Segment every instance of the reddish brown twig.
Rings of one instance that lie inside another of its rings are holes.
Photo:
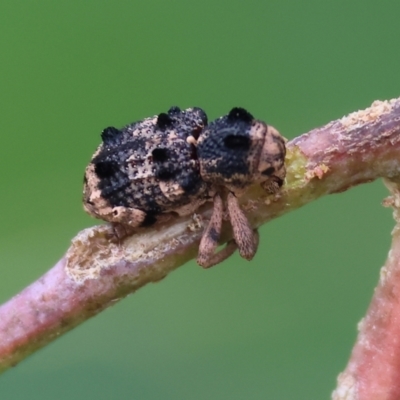
[[[333,395],[333,400],[368,400],[372,399],[383,400],[400,400],[400,229],[400,216],[399,212],[400,200],[400,188],[396,182],[385,182],[393,196],[386,199],[384,204],[393,207],[396,226],[392,233],[392,245],[386,263],[381,270],[379,283],[375,291],[373,298],[366,315],[359,324],[359,334],[350,359],[345,371],[338,377],[338,386]]]
[[[68,330],[145,284],[160,279],[195,255],[203,227],[203,221],[210,218],[210,205],[205,205],[193,217],[172,219],[164,225],[142,230],[120,244],[108,243],[107,238],[108,226],[93,227],[78,234],[64,258],[42,278],[0,307],[0,370],[6,369]],[[398,202],[396,179],[400,176],[400,99],[384,102],[375,102],[370,108],[350,115],[299,137],[288,143],[286,185],[278,195],[268,197],[259,187],[252,187],[240,201],[254,227],[324,195],[343,191],[355,185],[382,177],[388,180],[394,199],[391,204],[397,207]],[[400,252],[400,242],[395,233],[392,248],[385,271],[385,279],[381,279],[370,309],[365,319],[348,367],[340,377],[338,389],[334,392],[334,399],[398,399],[400,391],[399,369],[400,357],[397,328],[400,312],[396,285],[397,268]],[[225,227],[224,239],[230,239],[230,231]]]

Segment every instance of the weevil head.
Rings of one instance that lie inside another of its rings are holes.
[[[284,161],[285,155],[285,141],[276,129],[254,118],[249,112],[242,108],[234,108],[226,115],[209,124],[201,135],[198,142],[198,155],[200,163],[200,170],[203,180],[212,184],[225,187],[236,194],[240,194],[246,187],[254,183],[259,183],[269,191],[274,191],[282,185],[285,175]]]

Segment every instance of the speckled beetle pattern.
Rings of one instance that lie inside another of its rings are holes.
[[[199,248],[198,263],[207,269],[229,257],[237,248],[242,257],[250,260],[257,251],[258,235],[251,227],[237,200],[249,185],[257,183],[270,193],[276,193],[283,184],[285,176],[285,139],[272,127],[256,119],[243,108],[233,108],[228,115],[222,117],[207,125],[207,115],[199,107],[181,111],[178,107],[172,107],[168,112],[128,125],[121,130],[111,127],[105,129],[102,133],[102,142],[86,169],[83,200],[85,210],[93,216],[107,221],[129,233],[135,229],[169,217],[174,213],[181,215],[189,215],[207,201],[213,201],[213,210],[211,218],[204,231]],[[234,239],[217,253],[224,214],[228,215],[232,227]]]
[[[195,146],[188,138],[196,139],[207,123],[207,116],[199,107],[182,111],[176,107],[172,107],[168,112],[128,125],[121,130],[111,127],[102,131],[102,142],[86,169],[84,181],[84,208],[91,215],[109,222],[122,224],[132,228],[150,225],[156,221],[161,214],[175,212],[180,215],[188,215],[206,201],[206,184],[201,180]]]

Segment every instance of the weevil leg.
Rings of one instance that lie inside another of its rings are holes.
[[[142,228],[153,225],[156,222],[161,223],[167,221],[172,216],[168,213],[155,215],[138,209],[119,207],[115,207],[113,208],[115,220],[111,222],[111,228],[110,233],[107,238],[113,242],[120,242],[137,232]],[[119,222],[118,218],[122,218],[121,220],[128,223]]]
[[[240,255],[247,260],[251,260],[254,256],[257,250],[258,244],[258,232],[252,229],[249,223],[247,218],[241,209],[237,199],[233,193],[229,193],[227,199],[227,203],[228,211],[233,231],[233,236],[239,250]]]
[[[199,252],[199,256],[197,260],[198,264],[204,268],[209,268],[216,265],[220,263],[231,256],[236,250],[237,248],[236,242],[234,240],[230,240],[226,245],[226,246],[216,253],[213,254],[207,258],[201,258],[201,254]]]
[[[209,268],[221,262],[233,254],[237,247],[235,242],[232,240],[222,249],[216,253],[215,252],[219,243],[222,225],[223,211],[223,203],[221,197],[217,194],[214,198],[214,205],[212,215],[208,225],[204,232],[200,243],[198,256],[197,260],[198,264],[204,268]]]
[[[111,231],[109,235],[109,239],[113,242],[120,242],[122,241],[129,236],[131,236],[134,232],[134,228],[130,227],[131,226],[121,224],[119,223],[111,223]]]

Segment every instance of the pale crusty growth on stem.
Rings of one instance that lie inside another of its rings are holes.
[[[0,368],[5,371],[31,353],[118,300],[149,282],[156,282],[196,255],[203,229],[211,216],[211,204],[205,204],[193,215],[170,220],[150,228],[146,228],[118,245],[107,241],[108,226],[93,227],[78,234],[64,258],[40,279],[0,307]],[[301,206],[324,195],[345,191],[355,185],[385,177],[393,197],[385,202],[394,207],[397,221],[400,201],[398,183],[400,175],[400,99],[383,102],[374,102],[370,108],[350,115],[313,130],[287,143],[286,169],[286,181],[281,191],[273,195],[269,194],[258,185],[251,186],[240,199],[240,205],[253,229],[276,217]],[[400,397],[400,279],[400,238],[397,226],[393,234],[392,248],[367,315],[360,325],[360,333],[348,366],[339,379],[339,385],[333,396],[334,400],[343,399],[394,400]],[[224,223],[221,240],[226,242],[232,238],[232,230]]]

